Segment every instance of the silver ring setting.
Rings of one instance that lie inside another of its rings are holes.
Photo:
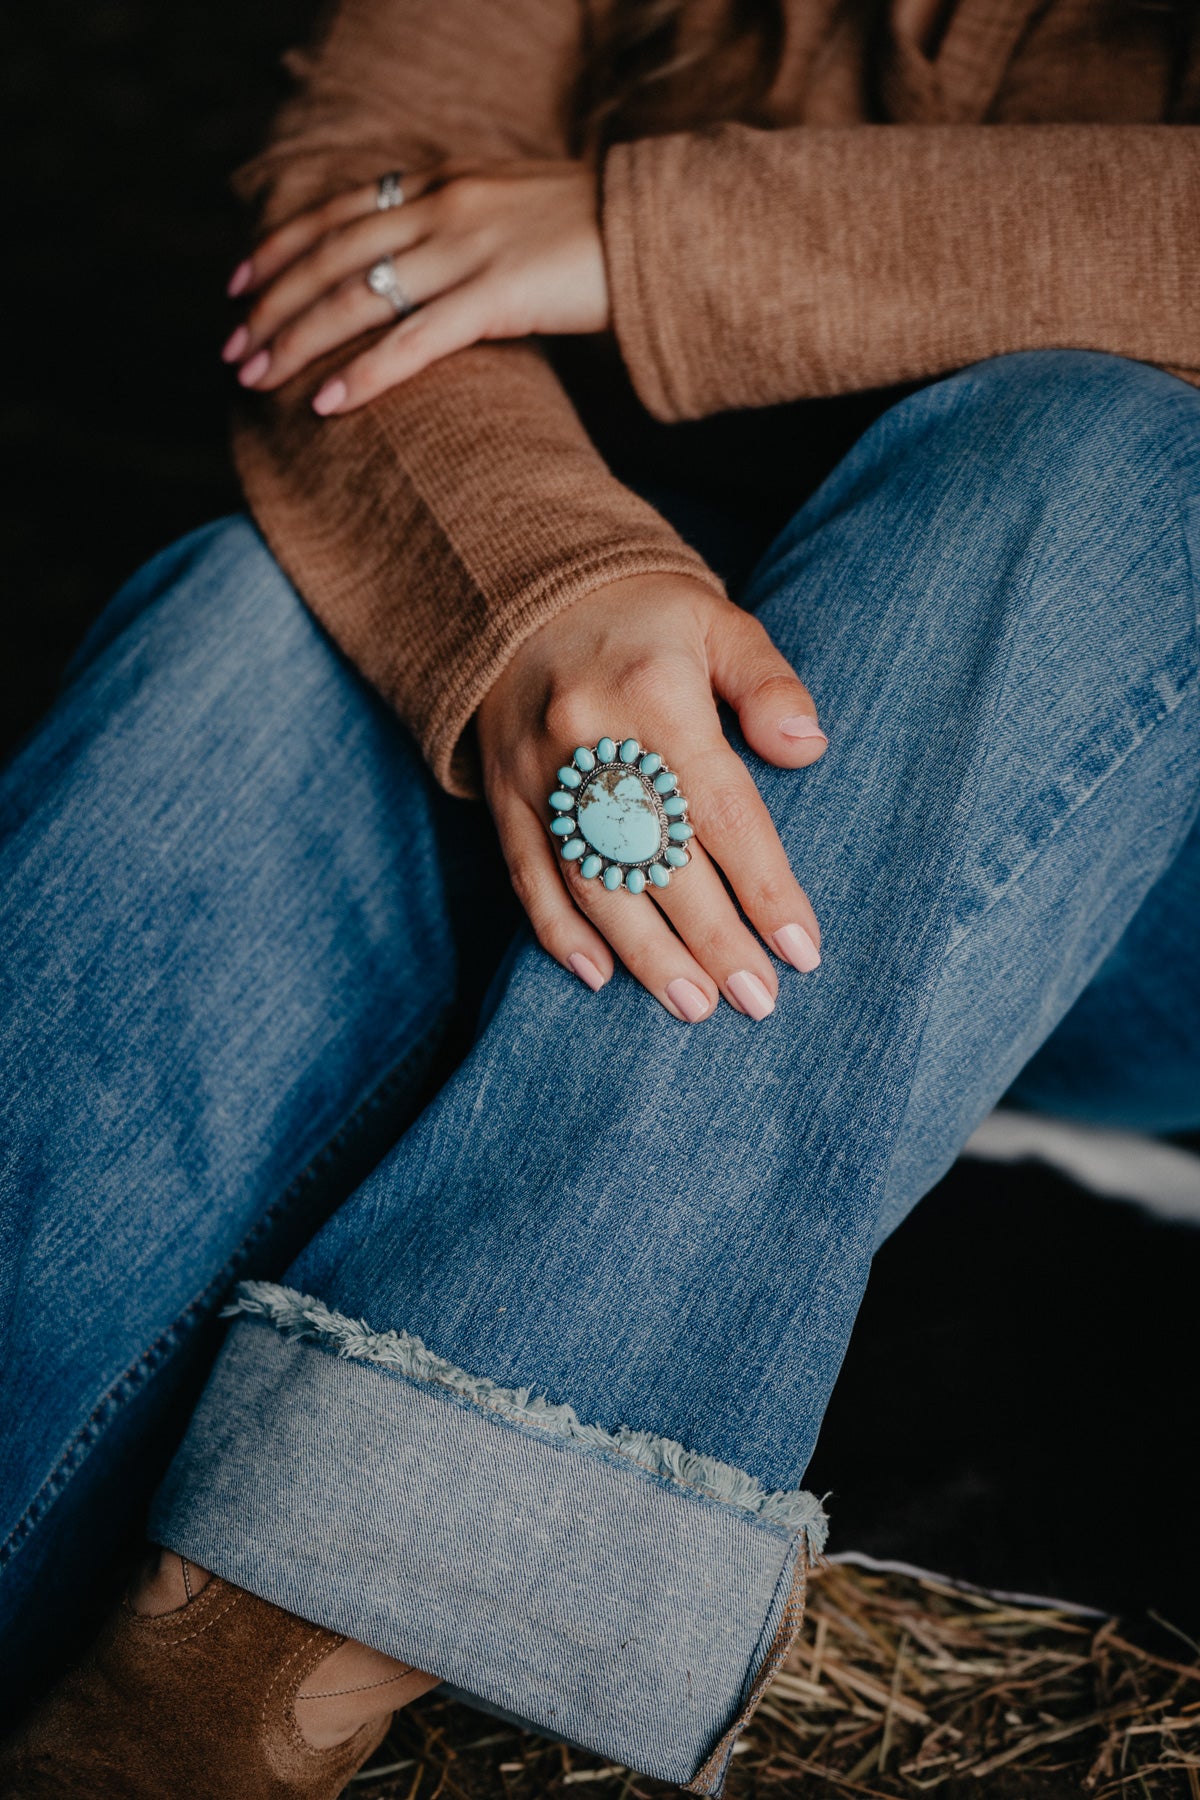
[[[371,266],[365,276],[368,288],[376,295],[388,301],[397,317],[405,317],[415,309],[415,305],[400,282],[393,257],[389,253]]]
[[[401,171],[390,171],[379,177],[376,190],[376,210],[386,211],[405,203],[405,195],[403,189],[403,176]]]
[[[678,779],[657,752],[644,751],[636,739],[604,736],[593,746],[577,746],[569,762],[557,770],[558,787],[549,795],[550,831],[558,840],[562,859],[577,866],[580,876],[588,880],[599,877],[605,889],[641,894],[649,883],[660,889],[668,887],[673,874],[691,861],[687,842],[695,834],[687,819],[688,803],[679,791]]]

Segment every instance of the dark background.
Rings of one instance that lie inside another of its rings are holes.
[[[279,51],[307,30],[310,0],[29,0],[6,15],[2,97],[7,146],[6,364],[0,402],[4,452],[0,736],[10,746],[50,702],[62,663],[105,598],[146,556],[186,530],[239,504],[225,449],[227,378],[216,353],[233,317],[222,286],[244,247],[242,225],[224,189],[229,170],[255,147],[281,85]],[[1194,1538],[1200,1230],[1154,1223],[1135,1209],[1098,1200],[1033,1167],[1014,1170],[970,1163],[956,1169],[882,1253],[809,1480],[832,1495],[836,1546],[903,1558],[977,1581],[1139,1611],[1149,1607],[1200,1631],[1200,1565]]]

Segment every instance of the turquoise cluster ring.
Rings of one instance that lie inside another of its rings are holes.
[[[620,740],[604,736],[593,746],[577,746],[569,762],[557,770],[558,787],[549,795],[550,831],[558,839],[563,860],[576,865],[583,879],[600,879],[606,889],[641,893],[649,883],[658,888],[667,888],[673,873],[691,861],[687,842],[695,834],[687,819],[688,803],[678,789],[678,780],[658,753],[644,750],[635,738]]]

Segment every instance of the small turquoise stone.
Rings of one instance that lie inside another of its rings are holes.
[[[576,831],[577,827],[573,818],[559,816],[551,822],[550,830],[557,836],[569,836]]]
[[[572,760],[578,769],[585,772],[590,772],[595,766],[595,757],[590,749],[580,746],[574,751]]]
[[[661,794],[668,794],[676,787],[676,778],[671,771],[665,769],[656,775],[653,786]]]
[[[567,765],[560,768],[557,772],[557,779],[564,788],[574,789],[579,786],[582,778],[580,773],[571,766]]]
[[[606,889],[612,892],[623,885],[624,873],[621,868],[615,865],[611,865],[604,870],[603,883]]]
[[[585,842],[580,838],[573,838],[562,845],[562,856],[569,861],[575,861],[583,856],[587,848]]]
[[[646,883],[645,872],[640,868],[635,868],[628,871],[625,878],[625,886],[630,893],[637,894],[644,890]]]
[[[616,744],[610,737],[602,737],[597,746],[596,755],[601,764],[608,764],[614,762],[616,755]]]
[[[671,878],[670,871],[660,863],[656,862],[649,867],[648,874],[654,885],[660,888],[664,888],[668,886]]]
[[[683,822],[675,822],[668,827],[668,836],[673,840],[682,842],[694,835],[693,827]]]
[[[575,803],[573,796],[566,792],[557,790],[549,796],[549,805],[556,811],[562,812],[571,810]]]
[[[592,879],[599,873],[603,865],[602,858],[593,852],[585,856],[579,864],[580,875],[588,879]]]
[[[640,746],[636,739],[628,738],[620,745],[620,760],[628,764],[634,764],[639,756]]]
[[[673,868],[685,867],[689,860],[689,853],[681,847],[674,844],[669,844],[664,851],[664,861]]]
[[[688,802],[682,796],[674,795],[665,799],[664,803],[664,811],[670,817],[682,817],[686,814]]]
[[[617,765],[599,771],[582,789],[577,802],[578,827],[581,834],[595,850],[607,859],[628,864],[639,863],[657,854],[661,840],[660,822],[655,806],[641,778],[630,769]]]
[[[647,752],[640,760],[638,765],[641,772],[648,776],[654,775],[662,766],[662,758],[657,753]]]

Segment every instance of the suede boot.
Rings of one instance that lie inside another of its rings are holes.
[[[325,1750],[311,1747],[296,1725],[293,1705],[297,1689],[312,1670],[344,1640],[215,1577],[184,1608],[155,1616],[142,1616],[125,1602],[112,1615],[86,1659],[69,1672],[0,1753],[0,1795],[5,1800],[210,1800],[333,1800],[384,1737],[392,1715],[361,1728],[350,1740]]]

